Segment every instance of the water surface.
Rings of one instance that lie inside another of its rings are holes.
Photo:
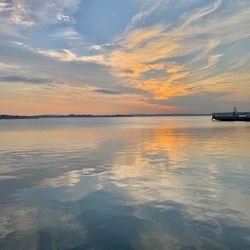
[[[136,118],[89,118],[22,120],[0,120],[0,249],[168,249],[250,249],[250,123],[230,123],[212,122],[210,117],[140,117]]]

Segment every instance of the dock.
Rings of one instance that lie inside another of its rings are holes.
[[[235,106],[233,112],[219,113],[212,113],[212,120],[223,121],[250,121],[250,112],[238,112]]]

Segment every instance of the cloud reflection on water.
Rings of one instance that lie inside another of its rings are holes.
[[[147,118],[139,120],[127,119],[127,125],[107,123],[103,121],[98,125],[94,122],[92,128],[82,120],[72,121],[70,126],[54,128],[47,125],[46,129],[37,128],[33,121],[31,127],[25,129],[16,127],[8,130],[0,130],[1,143],[1,174],[0,185],[1,189],[0,236],[0,246],[9,249],[20,244],[25,247],[37,249],[42,248],[51,249],[53,245],[61,249],[111,249],[148,249],[152,248],[163,249],[185,249],[193,247],[197,249],[214,248],[223,249],[249,246],[250,221],[249,204],[249,157],[247,153],[250,146],[249,129],[247,124],[221,126],[218,122],[211,125],[206,118],[199,118],[197,127],[190,126],[188,118],[155,118],[154,124],[149,124]]]

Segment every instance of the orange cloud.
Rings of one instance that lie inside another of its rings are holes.
[[[127,48],[132,49],[140,47],[146,42],[156,38],[156,37],[161,35],[165,28],[164,25],[156,25],[154,26],[149,28],[145,28],[137,29],[133,31],[126,36],[124,41],[122,43],[123,46]]]
[[[175,62],[161,62],[157,63],[157,60],[168,57],[174,56],[185,53],[183,44],[177,39],[168,36],[164,31],[165,27],[162,25],[155,25],[155,26],[134,30],[126,35],[121,42],[122,48],[116,49],[110,52],[107,59],[108,63],[111,67],[112,73],[115,77],[122,79],[125,83],[131,87],[145,90],[149,92],[157,99],[161,99],[168,98],[172,96],[185,95],[187,94],[187,90],[184,79],[190,74],[183,65],[179,65]],[[150,70],[165,70],[166,74],[166,77],[145,78],[142,76]]]

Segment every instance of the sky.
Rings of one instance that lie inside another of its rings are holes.
[[[232,110],[235,104],[240,111],[250,111],[250,0],[93,0],[0,0],[0,114],[21,114],[25,115],[38,114],[120,114],[143,113],[207,113]]]

